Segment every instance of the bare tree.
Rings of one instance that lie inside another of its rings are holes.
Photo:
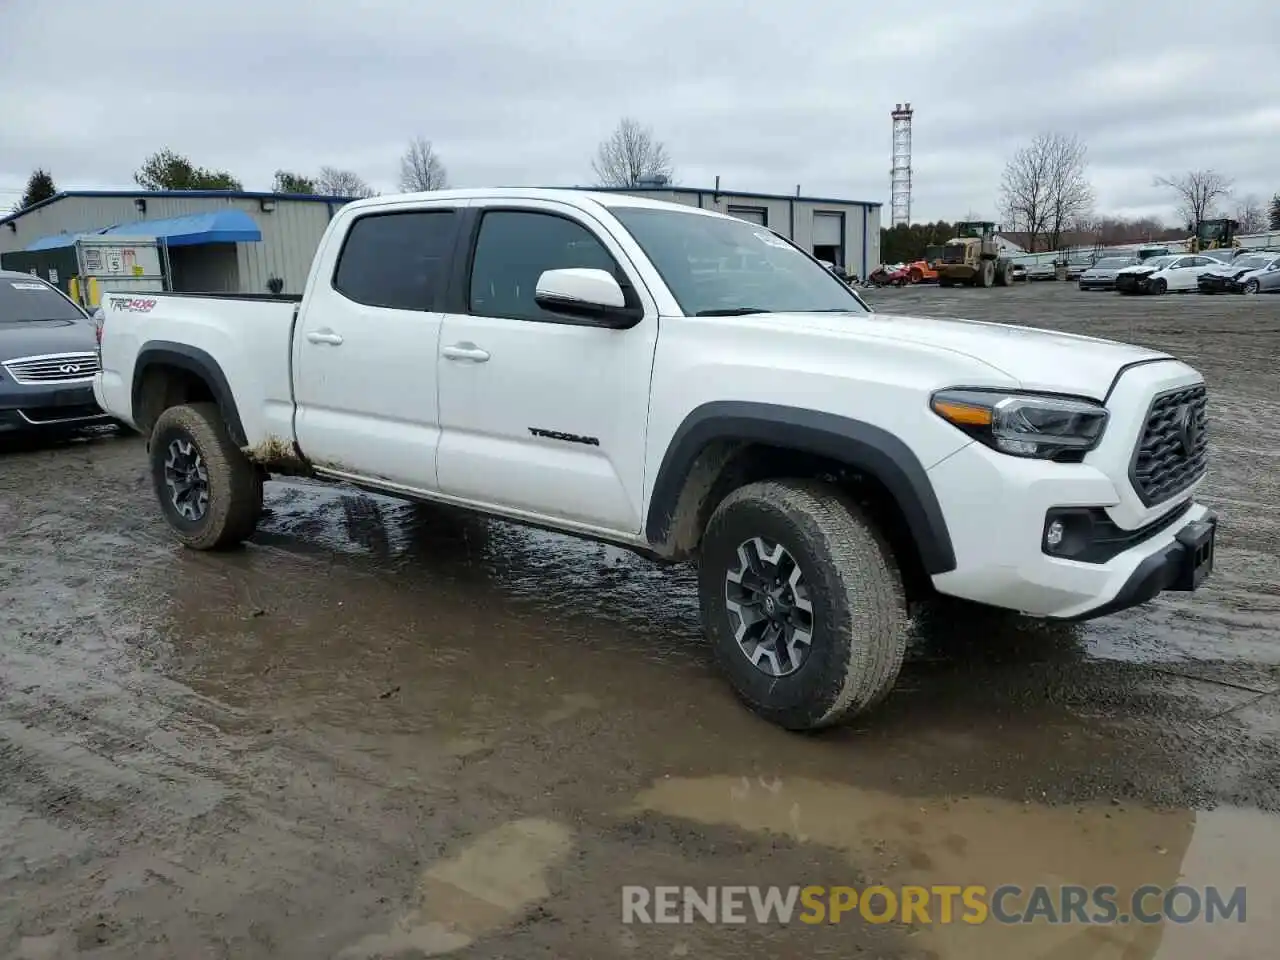
[[[1009,230],[1027,233],[1029,252],[1037,251],[1041,236],[1046,238],[1051,249],[1056,249],[1064,232],[1087,214],[1093,204],[1093,192],[1086,175],[1087,150],[1077,137],[1054,133],[1043,133],[1036,136],[1029,145],[1016,152],[1006,165],[1001,184],[1001,213]]]
[[[1253,194],[1249,194],[1240,200],[1235,210],[1234,217],[1238,222],[1240,232],[1246,234],[1264,232],[1268,226],[1268,214],[1259,198]]]
[[[655,139],[652,129],[631,118],[623,118],[608,139],[600,143],[592,167],[599,185],[615,187],[635,187],[648,180],[659,179],[668,184],[672,179],[673,167],[664,144]]]
[[[1001,181],[999,207],[1006,231],[1025,233],[1028,239],[1027,252],[1037,252],[1039,237],[1045,233],[1050,214],[1050,168],[1047,153],[1037,147],[1041,138],[1037,138],[1031,145],[1020,150],[1007,162]]]
[[[1050,249],[1059,249],[1062,235],[1075,221],[1088,213],[1093,205],[1094,195],[1086,174],[1087,149],[1079,137],[1048,133],[1036,139],[1047,155],[1048,177],[1048,206],[1047,229],[1050,240]]]
[[[323,166],[314,182],[317,193],[325,196],[365,198],[377,195],[375,191],[357,174],[352,171],[342,170],[328,166]]]
[[[1202,220],[1211,218],[1219,201],[1223,200],[1229,196],[1232,186],[1231,179],[1209,168],[1173,176],[1157,176],[1153,184],[1174,190],[1178,196],[1178,216],[1186,221],[1190,229],[1194,231]]]
[[[447,170],[435,151],[431,141],[418,137],[411,141],[401,160],[401,175],[400,186],[406,192],[418,192],[444,189],[447,185]]]

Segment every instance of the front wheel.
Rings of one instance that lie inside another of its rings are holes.
[[[1150,289],[1153,294],[1158,295],[1163,295],[1167,293],[1168,287],[1167,281],[1161,277],[1152,282]]]
[[[1243,287],[1243,293],[1247,295],[1254,295],[1260,292],[1260,282],[1255,278],[1247,281]]]
[[[196,403],[168,408],[158,417],[152,432],[149,451],[153,486],[167,520],[184,546],[202,551],[231,548],[251,536],[260,518],[263,500],[262,475],[229,437],[216,403]]]
[[[749,484],[731,493],[713,513],[702,542],[699,582],[702,619],[717,661],[739,697],[760,716],[787,729],[804,730],[831,726],[873,708],[892,688],[901,666],[906,642],[906,610],[900,574],[885,540],[855,505],[838,488],[812,481],[786,480]]]

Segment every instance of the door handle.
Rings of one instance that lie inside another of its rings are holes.
[[[468,360],[479,363],[484,362],[490,359],[490,354],[486,351],[469,342],[463,342],[444,347],[441,354],[448,359],[455,360]]]
[[[311,331],[306,334],[306,338],[312,343],[319,344],[340,345],[344,342],[342,336],[329,330],[321,330],[317,331]]]

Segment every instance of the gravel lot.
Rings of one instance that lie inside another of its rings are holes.
[[[1203,590],[1080,627],[961,618],[940,607],[920,618],[901,684],[882,710],[854,728],[812,738],[785,734],[752,718],[715,675],[698,633],[692,577],[604,547],[308,483],[270,483],[267,522],[253,546],[234,555],[198,555],[173,546],[149,490],[140,438],[108,436],[55,445],[0,447],[0,956],[136,958],[614,957],[1175,958],[1274,956],[1280,905],[1280,482],[1279,296],[1126,298],[1048,282],[1005,290],[883,290],[866,294],[881,310],[1028,323],[1161,347],[1201,368],[1210,382],[1214,464],[1204,497],[1222,515],[1217,571]],[[620,888],[625,884],[1112,883],[1178,883],[1249,885],[1248,923],[1223,926],[997,927],[623,925]]]

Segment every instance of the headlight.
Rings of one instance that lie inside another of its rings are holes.
[[[930,407],[941,417],[976,439],[1001,452],[1020,457],[1077,462],[1100,442],[1108,417],[1107,409],[1093,402],[1049,395],[1029,394],[973,389],[950,389],[934,393]]]

